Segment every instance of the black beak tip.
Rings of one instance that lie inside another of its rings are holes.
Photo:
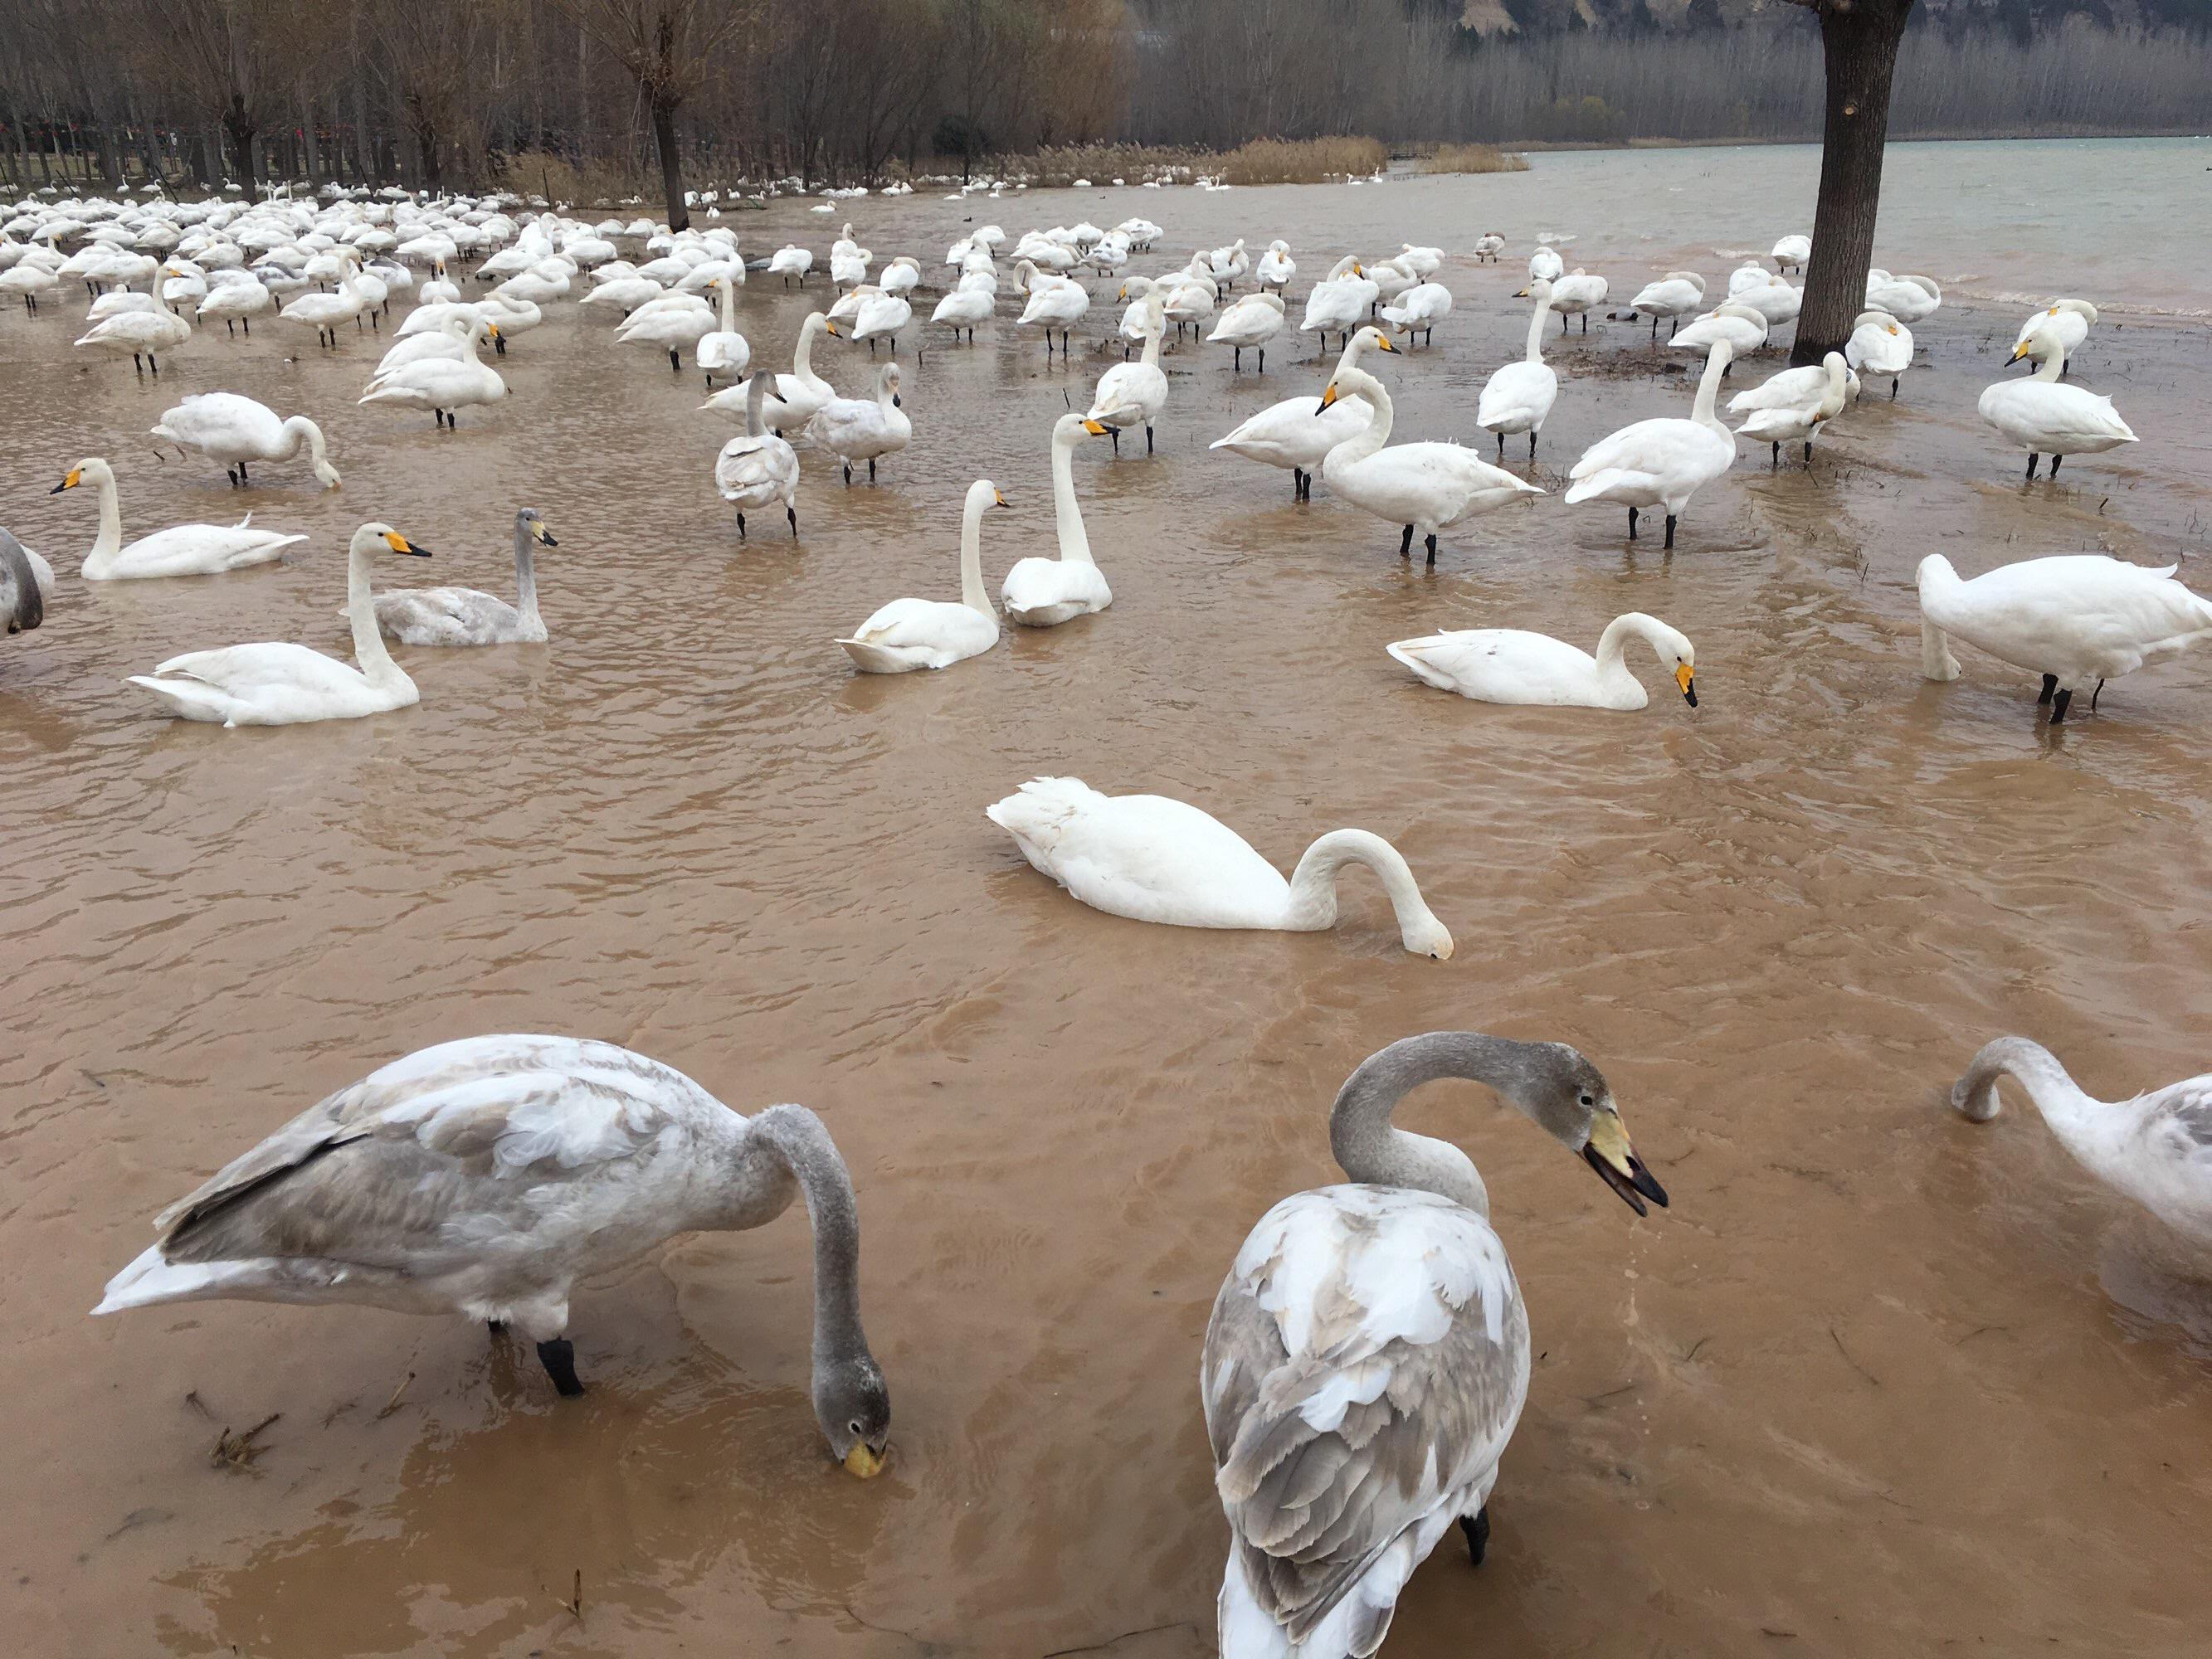
[[[64,483],[55,485],[48,493],[52,495],[64,493],[70,486]]]
[[[1684,687],[1684,695],[1688,706],[1693,708],[1698,706],[1698,699],[1694,685]]]
[[[543,545],[549,547],[555,547],[559,544],[556,538],[550,532],[543,532]]]
[[[1649,1213],[1644,1200],[1648,1198],[1663,1208],[1669,1205],[1664,1188],[1650,1174],[1640,1160],[1630,1155],[1631,1173],[1625,1177],[1592,1146],[1587,1146],[1583,1150],[1583,1159],[1639,1217]]]

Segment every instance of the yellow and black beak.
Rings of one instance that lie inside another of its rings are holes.
[[[2029,355],[2031,344],[2027,340],[2018,343],[2008,361],[2016,361],[2024,356]]]
[[[1091,435],[1106,435],[1109,429],[1105,424],[1094,419],[1086,418],[1083,423],[1085,431]]]
[[[534,521],[532,526],[532,534],[538,543],[546,547],[556,547],[559,544],[548,527],[541,521]]]
[[[825,322],[825,330],[832,337],[842,337],[834,322]]]
[[[1525,287],[1522,289],[1517,291],[1512,297],[1519,298],[1530,297],[1531,292],[1530,289]]]
[[[501,331],[495,324],[486,324],[488,337],[497,342],[501,337]]]
[[[1005,497],[1002,492],[994,490],[994,506],[1000,507],[1006,507],[1011,505]]]
[[[1379,348],[1383,351],[1395,354],[1396,349],[1388,336],[1377,335]]]
[[[1333,406],[1338,400],[1340,396],[1336,384],[1333,381],[1325,387],[1320,398],[1317,416]],[[1383,343],[1387,348],[1388,343],[1386,339]]]
[[[1617,1110],[1608,1107],[1594,1115],[1589,1138],[1582,1156],[1598,1174],[1638,1215],[1647,1215],[1646,1198],[1663,1208],[1668,1206],[1668,1194],[1633,1152]]]
[[[396,553],[415,556],[428,557],[432,556],[429,550],[412,543],[400,532],[392,531],[386,533],[384,538],[390,550]]]
[[[48,494],[58,494],[79,485],[82,481],[82,468],[73,468],[65,476],[62,482],[52,489]]]
[[[1693,682],[1694,669],[1687,662],[1679,662],[1674,673],[1674,679],[1689,706],[1694,708],[1698,706],[1698,698]]]
[[[884,1465],[884,1455],[871,1449],[864,1443],[856,1443],[842,1461],[842,1465],[846,1470],[861,1480],[872,1479],[880,1473]]]

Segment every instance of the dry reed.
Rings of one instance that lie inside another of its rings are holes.
[[[1493,145],[1480,143],[1443,144],[1424,160],[1422,169],[1426,173],[1489,173],[1526,171],[1529,165],[1525,156],[1503,150]]]

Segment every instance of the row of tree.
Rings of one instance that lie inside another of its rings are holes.
[[[1492,30],[1468,27],[1466,0],[0,0],[0,171],[18,188],[61,180],[256,186],[270,179],[461,187],[536,179],[514,156],[632,191],[652,180],[680,216],[681,186],[798,175],[813,183],[878,179],[890,167],[988,167],[992,157],[1104,140],[1226,149],[1250,137],[1362,133],[1395,142],[1812,137],[1823,125],[1820,30],[1797,5],[1747,10],[1738,0],[1492,0]],[[1891,135],[2202,130],[2212,122],[2212,29],[2159,22],[2170,0],[1953,0],[1916,13],[1901,49]]]

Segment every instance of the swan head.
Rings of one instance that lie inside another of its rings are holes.
[[[2083,318],[2087,323],[2094,324],[2100,319],[2097,308],[2090,302],[2076,299],[2063,299],[2054,302],[2048,309],[2047,315],[2054,318],[2062,313],[2070,313]]]
[[[1854,331],[1862,327],[1873,326],[1895,336],[1899,331],[1899,325],[1892,314],[1876,308],[1860,313],[1853,322]]]
[[[988,479],[979,478],[969,484],[965,499],[965,507],[969,514],[978,516],[985,509],[991,507],[1008,507],[1010,504],[993,482]]]
[[[883,1469],[890,1431],[890,1412],[887,1386],[872,1357],[863,1348],[858,1353],[816,1365],[811,1395],[818,1422],[836,1460],[848,1472],[862,1480],[872,1479]]]
[[[69,470],[61,482],[49,490],[49,495],[55,495],[82,486],[99,487],[113,483],[113,474],[107,463],[100,458],[86,458]]]
[[[382,550],[401,555],[427,558],[432,556],[430,550],[416,544],[388,525],[378,521],[363,525],[354,532],[349,543],[349,551],[368,553]]]
[[[896,363],[887,363],[879,374],[878,396],[879,400],[887,396],[891,408],[902,408],[902,401],[899,394],[902,376]]]
[[[517,528],[538,545],[549,548],[556,547],[559,544],[535,508],[525,508],[516,514]]]
[[[1516,1044],[1510,1066],[1486,1078],[1506,1101],[1585,1161],[1596,1174],[1639,1215],[1649,1213],[1645,1200],[1666,1208],[1669,1201],[1666,1192],[1635,1154],[1608,1085],[1595,1066],[1576,1048],[1559,1042]]]
[[[2023,357],[2033,357],[2040,364],[2063,355],[2063,346],[2047,323],[2035,329],[2028,337],[2016,344],[2008,361],[2015,362]]]
[[[1548,301],[1553,292],[1553,284],[1549,278],[1534,277],[1513,296],[1518,298],[1532,298],[1540,302]]]

